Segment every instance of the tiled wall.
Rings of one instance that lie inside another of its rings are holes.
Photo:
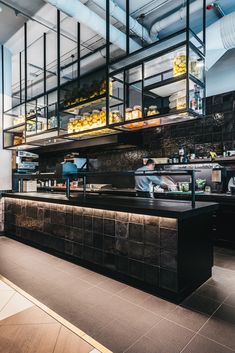
[[[194,151],[198,156],[208,155],[209,151],[213,150],[220,154],[224,144],[227,149],[235,149],[235,92],[232,92],[207,98],[206,107],[207,117],[196,121],[166,126],[161,128],[145,130],[143,134],[143,141],[140,146],[130,149],[115,150],[111,147],[107,149],[100,148],[92,149],[89,151],[80,152],[91,158],[96,158],[99,162],[93,167],[97,170],[107,171],[133,170],[142,165],[142,157],[155,157],[170,156],[178,152],[179,145],[183,145],[188,150]],[[55,167],[56,162],[61,162],[65,153],[59,153],[51,155],[51,160],[49,154],[41,155],[40,162],[41,170],[46,171],[53,171]]]
[[[177,291],[177,260],[178,224],[176,219],[158,217],[78,207],[6,198],[5,203],[5,229],[7,233],[70,256],[75,259],[84,260],[144,282],[156,288],[158,287],[172,291]]]

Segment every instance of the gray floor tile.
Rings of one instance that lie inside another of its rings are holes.
[[[114,294],[116,294],[126,289],[128,287],[124,283],[114,280],[110,278],[106,278],[105,280],[99,283],[98,284],[97,286],[102,289]]]
[[[234,352],[234,351],[215,342],[199,335],[196,335],[193,339],[182,352],[183,353],[230,353]]]
[[[232,305],[230,306],[235,306],[235,291],[231,293],[225,301],[225,304]]]
[[[201,330],[199,333],[218,342],[229,347],[230,348],[235,350],[235,307],[223,304],[215,313],[209,320]]]
[[[135,287],[126,286],[126,288],[120,292],[119,291],[118,296],[131,302],[138,305],[142,305],[146,300],[146,299],[150,298],[150,294],[138,289],[134,288]]]
[[[145,336],[155,342],[160,352],[177,353],[181,351],[186,345],[194,335],[195,333],[189,330],[171,322],[165,319],[163,319],[149,331]]]
[[[176,308],[176,304],[170,303],[172,302],[167,301],[155,296],[150,296],[147,300],[142,303],[141,306],[148,310],[152,311],[153,312],[157,315],[164,317],[167,315]]]
[[[126,350],[137,340],[139,336],[139,332],[123,320],[114,320],[110,325],[106,326],[102,329],[101,329],[99,333],[94,335],[94,338],[115,353],[122,353]]]
[[[145,333],[157,323],[162,319],[153,313],[143,308],[116,296],[113,296],[111,301],[106,303],[105,310],[110,313],[117,317],[120,322],[123,320],[138,331],[140,335]]]
[[[192,295],[187,298],[182,302],[181,306],[209,315],[212,315],[219,306],[221,304],[218,302],[213,300],[213,299],[198,295],[199,294],[193,293]]]
[[[209,318],[210,316],[207,315],[187,308],[185,308],[178,306],[178,307],[167,315],[167,319],[173,321],[178,324],[183,326],[196,332],[197,331],[202,327]]]
[[[142,337],[125,352],[126,353],[166,353],[166,352],[165,348],[160,347],[153,341],[146,337]]]
[[[227,286],[219,285],[221,286],[213,286],[206,283],[201,286],[201,287],[197,289],[195,293],[199,295],[204,296],[219,302],[221,303],[227,298],[228,294],[228,290]]]
[[[218,254],[217,252],[214,257],[214,264],[219,267],[225,268],[226,269],[235,270],[235,262],[231,259],[231,255],[224,254],[220,253]]]

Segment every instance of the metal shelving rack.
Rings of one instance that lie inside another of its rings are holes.
[[[190,8],[192,4],[191,0],[186,2],[186,18],[184,28],[177,32],[133,51],[131,47],[132,38],[129,26],[130,5],[129,0],[125,0],[126,16],[126,25],[124,30],[126,35],[126,49],[121,56],[115,58],[111,55],[110,30],[111,23],[110,16],[109,0],[106,0],[106,26],[105,65],[101,68],[90,70],[85,75],[81,73],[81,39],[80,23],[77,24],[77,53],[76,58],[71,65],[76,65],[76,77],[62,83],[61,48],[61,25],[60,11],[57,9],[56,39],[57,51],[56,88],[47,90],[46,41],[46,32],[43,36],[43,79],[42,92],[36,97],[28,97],[28,88],[25,84],[23,95],[20,91],[20,104],[12,109],[20,108],[27,115],[29,105],[41,100],[45,111],[46,128],[42,132],[38,127],[38,117],[27,119],[21,124],[10,124],[5,122],[12,113],[3,109],[4,115],[4,148],[11,149],[25,149],[89,138],[105,135],[115,134],[125,131],[133,131],[161,126],[167,124],[174,124],[198,118],[204,115],[205,109],[205,0],[201,0],[201,7],[202,21],[200,36],[196,35],[192,26]],[[69,119],[83,112],[90,112],[96,108],[106,108],[106,115],[105,122],[99,125],[91,124],[85,129],[80,130],[76,128],[72,131],[68,131]],[[127,119],[126,109],[135,105],[141,105],[141,117]],[[25,23],[24,32],[24,80],[27,84],[27,23]],[[90,82],[91,85],[98,82],[96,86],[97,91],[95,95],[88,92],[86,97],[81,97],[82,90],[86,92],[84,82]],[[57,123],[52,130],[48,128],[48,122],[50,118],[50,108],[53,103]],[[112,110],[118,110],[121,118],[115,122],[110,118]],[[27,134],[27,126],[30,122],[35,125],[35,134]],[[183,60],[183,69],[177,73],[176,60]],[[150,105],[157,106],[157,113],[149,115],[148,111]],[[22,138],[22,143],[14,143],[14,135]],[[182,97],[178,99],[181,103],[177,103],[177,98],[181,93]],[[54,100],[48,99],[51,94]],[[22,84],[19,88],[22,92]]]

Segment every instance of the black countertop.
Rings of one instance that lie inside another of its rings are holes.
[[[191,217],[196,215],[215,211],[218,207],[218,203],[204,202],[196,202],[195,208],[192,208],[190,200],[176,200],[152,199],[120,196],[102,195],[87,195],[86,200],[81,196],[72,198],[68,200],[64,194],[60,194],[29,192],[27,193],[5,193],[1,196],[12,198],[54,203],[70,205],[76,206],[109,210],[141,214],[158,216],[181,219]]]
[[[235,195],[231,195],[230,193],[206,193],[205,192],[201,193],[195,194],[196,200],[201,201],[218,202],[231,203],[235,203]],[[95,192],[101,195],[123,196],[134,197],[136,193],[135,189],[131,188],[103,188],[101,189],[96,189]],[[186,200],[190,200],[191,195],[186,193],[180,193],[178,194],[167,191],[163,193],[155,193],[155,196],[158,200],[159,198],[163,199]],[[52,187],[46,186],[48,187],[40,187],[37,189],[41,192],[50,191],[61,192],[65,192],[65,187],[61,189],[51,186]],[[71,193],[82,192],[82,187],[80,188],[76,188],[76,190],[71,189]],[[89,188],[87,188],[87,193],[91,192]]]

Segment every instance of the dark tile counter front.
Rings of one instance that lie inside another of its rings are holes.
[[[157,292],[161,295],[178,301],[210,277],[212,262],[212,247],[208,237],[209,217],[207,213],[181,220],[176,218],[170,218],[91,208],[5,197],[4,201],[5,207],[5,230],[6,234],[22,241],[65,256],[74,261],[95,267],[99,271],[104,271],[125,280],[129,280],[135,284]]]

